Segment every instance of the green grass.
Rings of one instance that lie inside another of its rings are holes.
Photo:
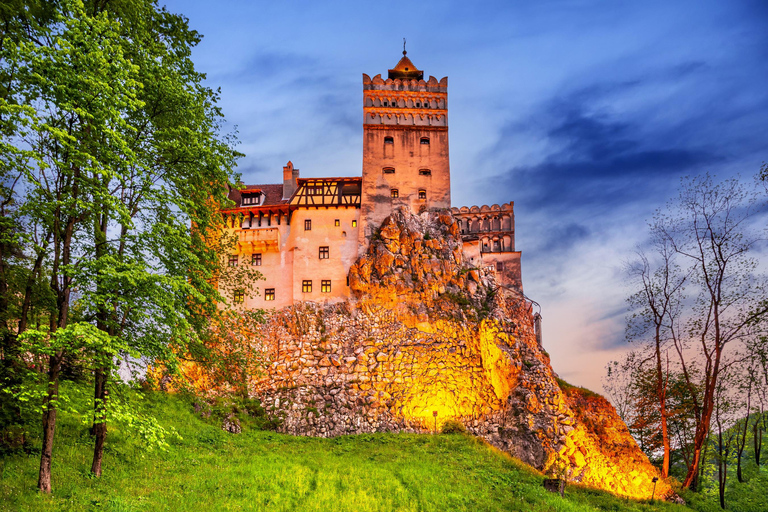
[[[25,511],[37,510],[106,511],[204,511],[253,510],[276,511],[498,511],[685,510],[690,509],[661,503],[649,504],[617,498],[606,493],[570,484],[563,499],[542,489],[542,475],[474,438],[460,434],[442,435],[383,434],[347,436],[333,439],[294,437],[256,429],[246,423],[240,435],[224,433],[215,420],[203,420],[192,410],[191,399],[149,392],[141,407],[153,411],[163,426],[176,428],[182,438],[172,440],[167,452],[148,452],[116,427],[110,430],[104,464],[104,475],[98,479],[89,477],[92,442],[86,428],[73,418],[61,418],[54,450],[53,495],[43,497],[35,491],[39,454],[9,454],[0,459],[0,510]]]

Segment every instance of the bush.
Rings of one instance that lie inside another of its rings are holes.
[[[444,422],[441,428],[441,434],[464,434],[467,432],[465,426],[459,421],[455,419],[449,419]]]

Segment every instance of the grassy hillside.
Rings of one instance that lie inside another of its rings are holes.
[[[62,417],[54,449],[53,496],[40,496],[35,489],[39,445],[34,442],[32,454],[14,453],[0,458],[0,510],[143,511],[297,510],[320,511],[498,511],[684,510],[688,508],[659,503],[652,504],[623,500],[605,493],[572,485],[567,488],[565,500],[544,490],[538,473],[481,442],[460,434],[436,435],[378,434],[325,439],[293,437],[256,429],[256,422],[245,418],[241,435],[222,432],[216,409],[207,420],[193,410],[191,398],[147,392],[142,407],[153,412],[166,428],[175,428],[182,437],[171,439],[169,450],[149,452],[114,426],[109,433],[103,478],[95,479],[89,476],[92,442],[86,427],[74,417]]]

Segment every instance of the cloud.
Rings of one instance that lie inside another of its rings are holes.
[[[553,101],[544,111],[537,114],[537,118],[550,120],[543,130],[551,152],[541,161],[531,165],[518,165],[490,179],[497,185],[499,200],[505,191],[514,187],[517,194],[516,201],[533,213],[545,210],[551,215],[560,216],[567,212],[591,215],[609,212],[617,208],[625,208],[636,202],[645,201],[657,191],[684,174],[697,172],[708,165],[721,161],[723,157],[714,149],[674,144],[666,141],[663,131],[650,137],[642,119],[613,114],[593,108],[587,101],[580,103],[576,99],[587,99],[583,90],[573,95]],[[506,130],[507,138],[515,139],[514,131]],[[501,140],[499,145],[511,144]],[[522,183],[526,186],[514,186]]]

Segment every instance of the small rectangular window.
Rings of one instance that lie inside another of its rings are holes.
[[[395,168],[391,167],[387,167],[383,168],[383,173],[386,174],[394,174],[395,172]]]
[[[340,221],[339,219],[335,219],[334,224],[337,228],[338,227],[340,226]]]
[[[420,175],[431,175],[431,170],[429,169],[420,169],[419,172]]]
[[[499,271],[503,271],[504,269],[504,267],[503,262],[497,262],[496,265],[496,270]]]
[[[312,280],[303,280],[302,283],[302,293],[311,293],[312,291]]]
[[[420,143],[425,145],[429,145],[430,143],[430,139],[427,137],[423,137],[420,139]]]
[[[253,254],[252,255],[252,266],[261,266],[262,264],[262,254],[260,253],[255,253]]]
[[[393,144],[394,142],[394,141],[393,137],[389,136],[388,136],[384,138],[385,145],[386,144]]]
[[[329,246],[323,246],[319,248],[319,259],[329,259]]]
[[[425,200],[426,198],[426,190],[419,190],[418,194],[418,198],[421,200]]]
[[[352,223],[352,227],[357,227],[357,220],[353,220]]]
[[[243,289],[238,289],[234,291],[233,300],[234,298],[234,303],[239,304],[243,303],[244,301],[245,294]]]
[[[311,219],[306,219],[304,222],[304,230],[306,231],[311,230]]]
[[[399,197],[399,193],[398,189],[391,189],[391,198],[397,198]]]
[[[331,281],[329,280],[322,280],[321,283],[321,292],[324,293],[330,293],[331,291]]]
[[[228,265],[231,267],[236,267],[238,264],[238,255],[229,255],[228,260]]]
[[[273,288],[266,288],[265,291],[264,297],[265,301],[274,301],[275,299],[275,289]]]

